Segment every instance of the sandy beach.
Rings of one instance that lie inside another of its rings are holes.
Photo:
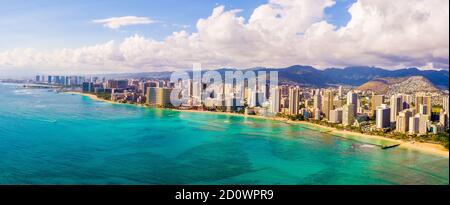
[[[80,95],[88,97],[93,100],[109,103],[114,104],[121,104],[121,103],[110,101],[112,100],[107,100],[99,98],[95,95],[86,93],[71,91],[69,92],[65,92],[63,93],[74,95]]]
[[[336,128],[329,127],[308,122],[302,121],[292,121],[288,119],[279,117],[270,117],[251,115],[245,115],[233,113],[219,112],[201,111],[193,110],[189,110],[169,109],[171,110],[181,112],[186,112],[208,114],[235,116],[240,117],[244,117],[267,120],[271,120],[278,121],[290,124],[300,124],[307,125],[313,127],[318,128],[338,137],[348,138],[345,136],[352,136],[351,140],[352,139],[359,141],[353,137],[355,137],[378,140],[382,140],[394,143],[398,143],[400,144],[399,148],[420,151],[445,157],[449,157],[449,150],[441,145],[437,144],[420,142],[412,142],[387,138],[387,137],[371,135],[336,129]],[[67,94],[72,94],[85,96],[90,98],[90,99],[113,104],[124,104],[115,102],[108,100],[98,98],[96,95],[78,92],[64,92]],[[135,105],[142,107],[148,107],[143,105]],[[159,109],[165,109],[163,108],[156,108]]]

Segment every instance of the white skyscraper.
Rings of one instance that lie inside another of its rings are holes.
[[[347,105],[350,105],[350,103],[353,107],[353,115],[356,116],[357,112],[358,98],[357,94],[351,91],[347,93]]]
[[[390,127],[390,109],[386,104],[382,104],[382,105],[376,108],[376,128],[381,129]]]
[[[253,90],[250,90],[249,93],[249,107],[257,107],[257,92]]]
[[[419,134],[426,134],[428,131],[428,125],[430,124],[430,120],[428,119],[430,119],[429,115],[420,115],[419,120]]]
[[[271,113],[275,114],[280,112],[280,108],[281,94],[281,89],[278,87],[274,87],[271,89],[270,96],[270,109]]]
[[[329,122],[332,123],[340,123],[342,122],[343,110],[341,109],[334,109],[336,110],[331,110],[330,113],[330,118]]]
[[[196,106],[200,106],[202,101],[202,84],[199,82],[193,82],[192,87],[192,91],[193,105]]]
[[[393,95],[390,100],[390,107],[391,111],[390,116],[390,120],[391,122],[395,122],[397,118],[399,112],[402,111],[403,106],[402,105],[402,100],[401,96],[397,95]]]
[[[410,117],[409,122],[409,133],[412,134],[417,134],[419,131],[419,127],[420,117],[417,115],[413,117]]]
[[[396,119],[396,130],[399,132],[404,133],[408,132],[409,129],[410,119],[412,115],[412,111],[410,110],[402,110],[398,115]]]

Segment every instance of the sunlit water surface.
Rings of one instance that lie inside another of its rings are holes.
[[[97,102],[78,95],[62,94],[40,90],[23,89],[18,85],[0,84],[0,184],[309,184],[449,184],[449,158],[398,148],[385,150],[354,141],[319,132],[303,125],[288,125],[282,122],[211,114],[179,112]]]

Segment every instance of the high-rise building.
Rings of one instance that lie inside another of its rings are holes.
[[[343,114],[342,123],[344,126],[353,125],[355,117],[354,112],[354,108],[353,104],[343,105]]]
[[[38,75],[36,75],[35,80],[36,82],[40,82],[40,76]]]
[[[258,92],[254,90],[249,90],[249,98],[248,96],[249,103],[249,107],[257,107],[261,105],[259,105],[258,96]]]
[[[358,98],[357,94],[352,91],[351,91],[347,93],[347,105],[352,105],[353,107],[353,113],[354,111],[353,115],[356,116],[357,112]]]
[[[399,132],[403,133],[407,133],[409,130],[409,124],[410,119],[412,116],[412,112],[409,110],[404,110],[400,112],[399,113],[396,119],[396,130]]]
[[[375,114],[376,109],[383,104],[384,104],[384,100],[385,96],[383,95],[377,95],[373,94],[371,100],[371,108],[373,109],[371,109]]]
[[[419,123],[419,134],[427,134],[428,130],[428,125],[430,124],[429,115],[420,115],[419,120],[420,118]]]
[[[78,85],[78,80],[77,76],[70,76],[67,82],[68,85],[74,86]]]
[[[53,76],[53,83],[56,84],[60,84],[60,76]]]
[[[443,99],[443,106],[442,106],[445,112],[446,111],[448,113],[450,113],[449,110],[450,112],[449,107],[449,96],[444,96]]]
[[[151,87],[150,86],[150,82],[139,82],[139,88],[138,90],[139,92],[144,94],[145,96],[146,94],[147,88]]]
[[[403,110],[402,100],[401,96],[397,95],[392,95],[390,101],[390,110],[391,108],[390,118],[391,122],[395,122],[397,118],[399,112]]]
[[[159,106],[171,106],[172,104],[170,100],[170,96],[172,92],[173,88],[162,88],[158,89],[158,92],[156,92],[156,105]]]
[[[202,83],[200,82],[194,81],[192,84],[192,91],[193,105],[196,106],[200,106],[202,101]],[[243,97],[246,98],[246,96]]]
[[[106,86],[104,87],[109,88],[117,88],[118,87],[117,82],[116,80],[109,80],[106,82]]]
[[[273,87],[270,92],[270,112],[274,114],[279,113],[280,111],[281,93],[281,89],[278,87]]]
[[[443,99],[443,108],[446,113],[447,123],[450,123],[449,118],[450,111],[449,108],[449,96],[447,95],[448,96],[444,96]]]
[[[321,109],[322,105],[322,100],[321,96],[317,91],[313,98],[313,102],[314,100],[313,105],[314,107],[312,108],[317,109]]]
[[[52,83],[52,76],[49,75],[47,79],[47,83],[50,84]]]
[[[147,88],[146,97],[146,102],[147,104],[152,106],[156,106],[156,93],[158,88],[154,87],[149,87]]]
[[[299,114],[299,89],[295,87],[291,87],[289,90],[289,115],[295,115]]]
[[[422,115],[428,115],[431,113],[428,113],[428,109],[427,105],[420,104],[419,107],[419,111],[418,113]]]
[[[314,109],[314,119],[316,120],[320,120],[321,114],[321,110],[319,109]]]
[[[82,91],[85,92],[94,92],[94,86],[93,86],[94,84],[90,82],[83,82],[82,85]]]
[[[66,77],[64,76],[60,76],[60,85],[66,85]]]
[[[412,107],[410,106],[413,102],[413,96],[411,95],[403,94],[401,95],[402,101],[402,105],[403,109],[408,109]]]
[[[96,83],[97,83],[98,77],[90,77],[89,82]]]
[[[414,115],[416,116],[410,117],[409,124],[409,134],[415,134],[419,133],[419,128],[420,116],[418,115]]]
[[[266,97],[265,98],[266,94],[265,92],[256,92],[256,96],[257,102],[256,100],[257,104],[256,103],[257,107],[261,107],[264,106]]]
[[[128,86],[128,80],[108,80],[107,83],[106,88],[111,88],[122,89],[126,89]]]
[[[385,104],[380,105],[382,106],[377,107],[376,112],[376,128],[380,129],[389,128],[390,126],[390,108]]]
[[[322,98],[322,109],[321,109],[324,114],[325,118],[328,120],[329,120],[329,116],[330,112],[333,108],[333,95],[332,91],[328,90],[324,92]]]
[[[183,88],[187,89],[186,95],[187,94],[189,99],[190,98],[193,96],[193,80],[190,79],[186,82],[184,82],[188,84],[183,86],[185,87]]]
[[[78,84],[76,85],[81,85],[84,81],[85,83],[85,77],[81,76],[78,76],[78,82],[77,80]]]
[[[171,93],[173,89],[171,88],[157,88],[149,87],[147,93],[147,103],[150,105],[161,106],[165,107],[166,106],[171,106],[171,101],[170,99]]]
[[[126,89],[128,86],[128,80],[118,80],[117,83],[117,88],[122,89]]]
[[[448,113],[443,109],[441,109],[439,117],[439,124],[441,124],[444,128],[448,127]]]
[[[431,102],[431,96],[417,95],[415,98],[415,105],[416,113],[420,113],[420,105],[425,105],[427,112],[426,110],[427,115],[431,118],[432,107]]]
[[[343,114],[343,110],[339,108],[338,109],[332,110],[330,112],[330,117],[329,122],[332,123],[341,123],[342,121]]]
[[[343,86],[339,86],[338,93],[338,97],[342,97],[343,95]]]

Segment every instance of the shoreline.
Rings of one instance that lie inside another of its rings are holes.
[[[93,100],[99,101],[112,104],[120,104],[122,103],[112,102],[114,101],[99,98],[95,95],[91,94],[78,92],[74,91],[70,91],[68,92],[64,92],[62,93],[73,95],[79,95],[88,97]]]
[[[411,150],[415,150],[432,154],[438,155],[444,157],[449,157],[449,150],[438,144],[423,142],[412,142],[388,138],[386,137],[353,132],[325,126],[304,121],[293,121],[285,118],[277,117],[271,117],[252,115],[246,115],[234,113],[218,112],[203,111],[195,110],[185,110],[162,108],[155,108],[158,109],[162,109],[180,112],[185,112],[207,114],[223,115],[241,117],[247,117],[255,119],[269,120],[287,123],[288,124],[296,124],[305,125],[317,128],[322,129],[329,134],[338,137],[355,140],[355,141],[364,142],[353,138],[347,137],[344,135],[348,135],[353,137],[357,137],[361,139],[382,140],[384,141],[401,144],[397,147],[404,149]],[[73,91],[68,92],[62,92],[67,94],[78,95],[89,97],[90,99],[98,101],[112,104],[129,105],[134,105],[138,107],[151,108],[143,105],[131,104],[127,104],[119,103],[99,98],[95,95],[91,94]]]

